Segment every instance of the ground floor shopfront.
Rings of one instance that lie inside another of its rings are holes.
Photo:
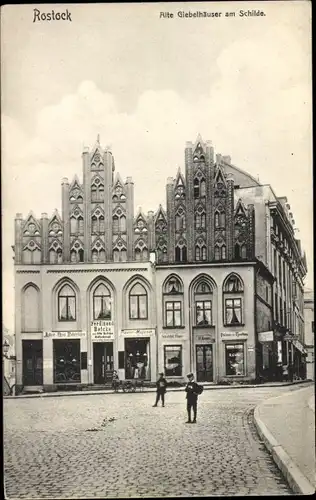
[[[114,369],[118,372],[120,380],[131,380],[138,379],[152,383],[157,380],[158,373],[163,372],[169,381],[184,382],[188,373],[192,371],[195,375],[198,382],[208,382],[219,383],[224,380],[253,380],[255,376],[255,350],[247,332],[221,332],[219,340],[215,341],[215,330],[203,333],[194,331],[192,342],[184,331],[180,333],[163,333],[157,340],[156,329],[120,330],[118,337],[114,337],[113,333],[91,334],[88,338],[85,332],[44,332],[41,339],[22,339],[22,359],[17,370],[17,384],[24,386],[41,386],[47,389],[67,385],[102,385],[111,381]]]
[[[270,331],[259,333],[258,337],[259,341],[257,347],[257,375],[267,381],[282,381],[298,379],[304,380],[307,377],[306,364],[307,351],[301,343],[295,336],[287,334],[281,334],[277,332]]]

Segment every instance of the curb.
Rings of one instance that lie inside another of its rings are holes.
[[[306,495],[312,495],[315,493],[315,489],[299,469],[292,459],[291,459],[282,446],[281,446],[270,432],[267,427],[261,419],[259,415],[259,407],[262,405],[258,405],[254,411],[254,422],[258,433],[277,466],[280,470],[291,488],[296,493]]]
[[[114,394],[113,390],[109,389],[104,390],[88,391],[59,392],[45,393],[45,392],[33,394],[23,394],[16,396],[3,396],[3,399],[9,399],[38,398],[61,397],[88,396],[93,395]],[[266,388],[279,387],[286,387],[296,385],[304,385],[302,384],[310,385],[314,383],[309,380],[300,380],[300,381],[281,383],[283,382],[272,384],[242,385],[228,385],[222,386],[218,385],[208,386],[204,386],[204,391],[209,390],[218,390],[241,389]],[[149,388],[142,391],[137,391],[137,393],[152,393],[156,392],[156,388]],[[169,388],[167,392],[175,392],[184,391],[184,386],[179,388]]]

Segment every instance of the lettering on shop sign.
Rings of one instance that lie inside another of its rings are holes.
[[[96,321],[92,321],[91,324],[91,337],[93,341],[98,341],[113,340],[114,338],[114,322],[110,320],[106,321],[107,320],[100,320]]]
[[[181,333],[162,333],[162,338],[167,339],[183,339],[184,337],[185,336]]]
[[[43,332],[43,338],[85,338],[86,336],[86,332],[80,331],[63,331],[65,332],[59,331],[47,331]]]
[[[122,331],[121,329],[121,334],[126,337],[133,337],[146,336],[150,336],[155,334],[155,329],[123,329]]]
[[[243,338],[244,339],[248,338],[248,332],[242,331],[238,331],[240,332],[221,332],[221,337],[224,339],[239,339]]]
[[[215,342],[215,337],[214,337],[210,335],[196,335],[195,338],[196,342]]]

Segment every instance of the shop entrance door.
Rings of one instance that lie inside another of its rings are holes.
[[[114,366],[113,365],[113,342],[104,343],[94,342],[93,345],[94,372],[94,384],[103,384],[107,381],[111,381],[113,373]]]
[[[43,355],[42,340],[34,340],[30,341],[26,340],[22,340],[22,345],[23,372],[23,385],[28,386],[35,386],[43,384]]]
[[[196,345],[196,358],[197,382],[213,382],[213,360],[212,345]]]

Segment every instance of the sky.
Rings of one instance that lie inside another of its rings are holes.
[[[64,176],[71,180],[76,173],[82,179],[81,153],[86,146],[92,148],[99,133],[101,146],[111,146],[116,167],[123,179],[131,175],[135,184],[135,209],[156,210],[161,202],[165,207],[165,186],[167,177],[175,176],[179,165],[183,170],[185,141],[195,141],[199,132],[203,139],[212,141],[216,153],[232,156],[232,163],[272,187],[277,196],[287,196],[295,220],[296,234],[306,252],[309,272],[305,282],[313,289],[312,156],[311,10],[309,1],[285,2],[217,2],[212,3],[33,5],[4,6],[1,10],[1,98],[3,322],[11,330],[14,326],[14,272],[13,268],[14,216],[20,211],[25,218],[31,209],[38,218],[45,211],[51,216],[55,208],[61,211],[61,181]],[[72,21],[33,21],[35,7],[42,13],[69,11]],[[222,12],[219,18],[179,18],[178,12]],[[264,10],[265,16],[239,17],[239,9]],[[162,18],[160,12],[173,12],[174,18]],[[236,12],[236,17],[225,17],[225,11]]]

